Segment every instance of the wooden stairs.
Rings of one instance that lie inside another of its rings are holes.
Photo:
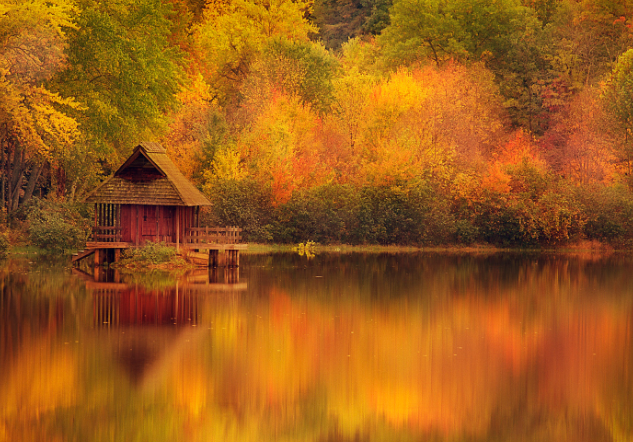
[[[89,256],[94,253],[97,249],[87,249],[78,252],[72,255],[72,263],[73,263],[77,262],[86,257]]]

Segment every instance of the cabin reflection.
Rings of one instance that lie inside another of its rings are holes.
[[[199,316],[199,304],[202,298],[219,294],[243,291],[247,288],[246,282],[240,282],[239,267],[221,269],[215,268],[193,271],[174,282],[147,281],[143,284],[136,282],[129,282],[116,271],[101,271],[97,278],[91,278],[86,274],[75,273],[86,279],[86,288],[92,291],[94,325],[98,328],[122,326],[194,326],[198,324]]]
[[[198,313],[197,308],[198,304],[197,295],[175,288],[155,290],[149,290],[139,287],[127,287],[123,289],[110,288],[98,289],[93,293],[93,314],[95,327],[124,325],[128,326],[137,325],[141,326],[148,325],[193,325],[197,324]]]

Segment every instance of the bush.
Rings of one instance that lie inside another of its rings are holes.
[[[461,244],[469,245],[477,241],[479,234],[479,229],[475,226],[468,220],[457,220],[454,224],[454,239],[456,243]]]
[[[4,234],[0,233],[0,258],[4,258],[7,254],[9,246],[9,242],[6,234]]]
[[[627,246],[633,243],[633,196],[628,188],[622,185],[608,187],[585,188],[581,195],[582,208],[586,221],[584,228],[584,233],[588,239],[603,241],[610,244]]]
[[[132,248],[126,249],[123,253],[119,263],[120,266],[136,265],[141,266],[169,264],[180,264],[184,262],[177,252],[175,248],[167,245],[163,242],[158,243],[148,242],[142,246],[137,248]]]
[[[271,225],[271,232],[275,241],[286,243],[296,243],[308,241],[313,241],[323,244],[347,242],[351,242],[351,236],[357,223],[359,197],[357,190],[351,186],[326,184],[318,187],[294,192],[290,200],[276,209],[274,221]]]
[[[240,226],[243,230],[244,241],[265,242],[273,240],[270,230],[273,209],[270,189],[264,188],[253,180],[246,179],[241,181],[227,180],[214,182],[206,186],[204,190],[212,204],[211,212],[208,219],[204,220],[204,224],[223,226]]]
[[[33,199],[27,210],[27,215],[29,238],[33,244],[47,251],[61,253],[70,250],[75,250],[84,247],[90,232],[90,222],[87,216],[82,211],[82,205],[46,200]]]

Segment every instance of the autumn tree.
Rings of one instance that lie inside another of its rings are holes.
[[[323,114],[328,111],[333,99],[333,89],[332,82],[335,77],[338,66],[337,60],[321,45],[317,43],[298,41],[293,41],[280,38],[272,39],[262,48],[262,52],[253,62],[250,73],[245,82],[242,92],[246,100],[252,103],[269,101],[273,96],[280,94],[295,96],[304,104],[310,105],[314,109]]]
[[[391,10],[391,24],[385,28],[380,37],[387,54],[395,60],[414,61],[422,61],[429,58],[438,64],[450,58],[465,59],[475,59],[495,57],[502,57],[510,48],[514,39],[521,36],[534,22],[533,13],[515,0],[503,0],[492,2],[481,0],[459,0],[455,1],[437,0],[400,0],[395,2]]]
[[[631,143],[631,134],[633,130],[633,49],[630,49],[619,57],[615,66],[607,82],[604,87],[604,97],[607,107],[617,123],[623,135],[624,140],[622,153],[627,166],[627,172],[631,175],[631,156],[633,153],[633,143]]]
[[[211,87],[214,98],[223,104],[235,99],[243,82],[249,74],[253,62],[271,40],[278,39],[307,42],[310,33],[316,33],[317,28],[305,18],[305,14],[310,7],[310,3],[305,1],[275,0],[239,0],[232,2],[218,0],[207,4],[202,22],[194,30],[194,38],[204,77]]]
[[[552,169],[563,176],[577,183],[584,185],[599,183],[608,183],[612,181],[618,169],[617,147],[621,138],[606,108],[605,103],[601,100],[599,88],[586,87],[575,95],[564,108],[555,117],[551,128],[544,135],[539,142],[543,147],[545,158]]]
[[[171,45],[168,38],[172,32],[171,9],[170,3],[159,0],[124,1],[115,3],[81,0],[79,3],[82,11],[78,18],[78,27],[69,33],[68,67],[55,78],[55,88],[63,94],[76,97],[82,105],[81,109],[73,114],[81,124],[85,141],[93,155],[91,161],[100,158],[111,165],[126,155],[136,141],[140,139],[153,139],[164,130],[166,124],[165,113],[176,105],[176,96],[184,79],[183,75],[182,54],[179,47]]]
[[[0,6],[0,205],[10,211],[16,210],[20,204],[29,200],[33,193],[45,165],[59,160],[66,150],[71,149],[78,134],[77,123],[68,112],[78,108],[75,101],[53,92],[46,84],[66,63],[65,51],[67,43],[67,33],[76,29],[74,19],[77,9],[71,1],[63,0],[46,1],[36,0],[2,0]]]

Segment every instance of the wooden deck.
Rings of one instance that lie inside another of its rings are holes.
[[[247,244],[237,244],[215,243],[191,243],[187,244],[179,244],[178,247],[189,250],[247,250],[248,246]],[[86,249],[125,249],[138,247],[142,247],[130,242],[100,242],[90,241],[86,243]],[[165,242],[164,244],[173,247],[177,247],[176,243]]]
[[[239,267],[239,251],[248,249],[248,244],[240,243],[242,229],[234,227],[204,227],[187,229],[182,242],[177,237],[177,242],[161,241],[168,246],[175,247],[186,259],[190,258],[190,262],[196,265],[203,265],[211,267]],[[94,228],[92,240],[86,243],[86,249],[72,256],[72,264],[76,263],[94,254],[94,265],[98,266],[109,260],[118,261],[122,250],[141,247],[141,245],[131,242],[121,242],[121,229],[108,226],[104,227],[98,226]]]

